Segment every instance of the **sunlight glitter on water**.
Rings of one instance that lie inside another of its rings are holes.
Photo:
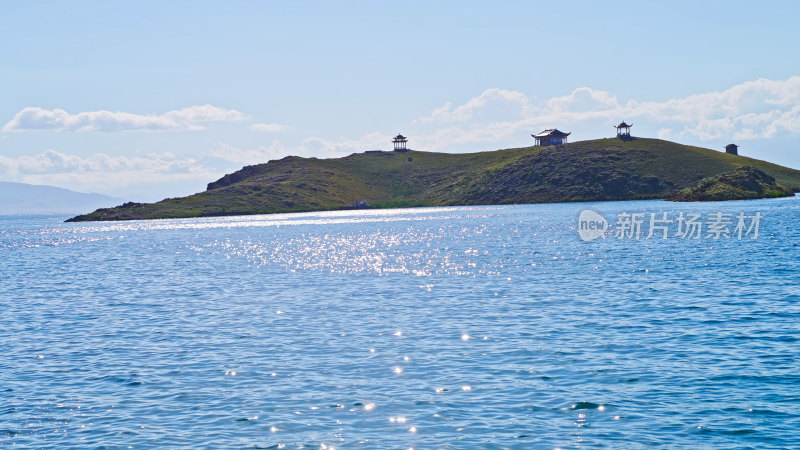
[[[116,231],[157,230],[180,230],[191,229],[198,230],[222,228],[227,229],[247,227],[270,227],[312,225],[328,226],[332,225],[374,223],[388,223],[404,221],[432,221],[459,218],[488,218],[488,211],[496,213],[496,208],[478,207],[445,207],[441,208],[364,210],[354,211],[332,211],[297,213],[182,219],[168,219],[120,222],[110,222],[106,224],[99,224],[95,222],[83,223],[44,230],[42,232],[85,233]]]
[[[277,239],[265,241],[245,240],[232,240],[216,241],[194,249],[198,252],[208,251],[230,257],[244,258],[254,264],[263,266],[277,264],[299,270],[320,270],[337,273],[370,272],[381,274],[402,273],[423,276],[445,273],[457,275],[496,274],[504,265],[486,253],[477,256],[473,253],[464,253],[448,248],[440,248],[434,244],[452,232],[442,227],[434,230],[410,228],[400,232],[388,230],[369,234],[342,234],[301,235],[288,240]],[[486,231],[484,227],[458,230],[463,240],[473,239]],[[516,260],[502,259],[504,264],[517,264]]]

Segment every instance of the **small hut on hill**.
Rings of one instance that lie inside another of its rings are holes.
[[[572,133],[565,133],[559,130],[554,128],[555,129],[546,129],[536,135],[530,134],[535,140],[535,146],[545,146],[567,144],[567,137]]]

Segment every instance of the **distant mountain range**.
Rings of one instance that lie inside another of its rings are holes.
[[[81,193],[58,187],[9,182],[0,182],[0,215],[41,214],[72,214],[104,207],[109,207],[120,203],[120,199],[104,195]]]
[[[705,178],[722,174],[742,166],[753,166],[793,192],[800,192],[800,171],[747,157],[655,139],[639,138],[620,139],[610,138],[543,147],[530,147],[465,154],[436,153],[412,150],[405,152],[366,152],[335,159],[290,157],[244,168],[209,184],[206,191],[182,198],[171,198],[150,204],[129,202],[114,208],[100,209],[92,213],[74,217],[71,221],[148,219],[251,214],[366,208],[474,205],[644,199],[662,199]]]

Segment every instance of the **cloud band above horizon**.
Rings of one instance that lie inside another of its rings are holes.
[[[687,97],[659,102],[642,102],[634,100],[623,103],[612,93],[587,87],[578,88],[568,95],[537,102],[524,93],[492,88],[458,106],[447,103],[415,121],[421,125],[437,127],[426,139],[434,146],[443,147],[449,142],[479,142],[496,141],[546,128],[559,127],[574,127],[579,124],[593,123],[606,125],[624,120],[643,120],[656,129],[659,137],[677,139],[695,138],[700,140],[772,138],[781,133],[800,134],[800,76],[794,76],[784,80],[760,79],[739,84],[722,91],[691,95]]]
[[[73,114],[61,109],[49,110],[37,107],[25,107],[2,128],[3,132],[40,131],[73,131],[96,132],[137,131],[170,131],[203,130],[208,123],[233,122],[245,120],[250,117],[237,110],[222,108],[208,104],[188,107],[159,114],[138,114],[118,111],[114,112],[105,110],[85,112]]]
[[[634,134],[723,149],[724,145],[732,142],[748,145],[748,155],[791,166],[795,160],[785,148],[768,148],[768,143],[783,139],[794,140],[800,133],[800,75],[784,80],[759,79],[738,84],[724,90],[659,101],[619,100],[616,94],[587,87],[577,88],[567,95],[540,100],[524,92],[490,88],[463,102],[448,102],[398,130],[409,136],[409,148],[430,151],[465,152],[534,144],[529,134],[553,127],[574,132],[571,141],[615,136],[611,125],[623,120],[635,123]],[[175,154],[145,152],[134,154],[129,150],[105,149],[88,152],[59,146],[16,156],[0,155],[0,179],[114,193],[112,188],[138,190],[142,184],[155,189],[156,184],[178,179],[200,185],[244,165],[257,164],[291,155],[307,157],[332,158],[371,149],[390,149],[391,132],[363,130],[357,135],[333,137],[322,133],[299,135],[298,128],[276,123],[247,123],[251,116],[236,110],[203,105],[149,115],[104,111],[83,112],[72,114],[60,109],[25,108],[1,129],[5,132],[51,131],[116,132],[202,130],[213,123],[241,123],[235,127],[226,127],[222,139],[211,133],[201,136],[202,148],[180,148],[184,137],[169,136],[169,147]],[[284,131],[280,139],[262,137]]]

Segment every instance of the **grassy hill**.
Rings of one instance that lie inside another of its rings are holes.
[[[146,219],[310,211],[346,208],[358,202],[365,202],[371,207],[387,207],[500,204],[664,198],[673,192],[706,178],[743,166],[753,166],[772,176],[780,183],[796,192],[800,190],[800,171],[742,156],[655,139],[635,138],[628,140],[610,138],[546,147],[529,147],[465,154],[436,153],[423,151],[360,153],[336,159],[290,157],[244,168],[209,184],[208,190],[187,197],[166,199],[152,204],[129,203],[76,217],[70,221]]]

